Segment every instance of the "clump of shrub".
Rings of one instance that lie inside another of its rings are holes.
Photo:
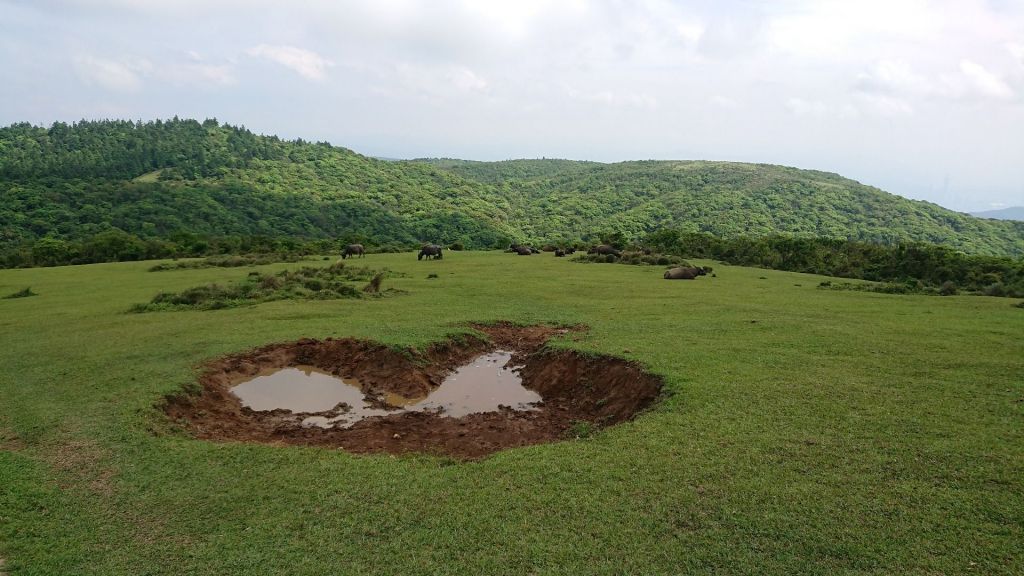
[[[1020,308],[1024,308],[1024,300],[1022,300],[1015,305],[1015,307]]]
[[[583,420],[574,420],[569,428],[566,432],[566,436],[571,439],[585,439],[595,434],[598,430],[598,426],[591,422]]]
[[[367,285],[363,287],[362,291],[365,293],[376,294],[380,292],[381,283],[384,277],[384,273],[377,273],[370,281]]]
[[[228,285],[212,284],[190,288],[178,293],[158,293],[149,303],[133,305],[131,312],[186,309],[203,310],[215,310],[284,299],[305,299],[320,300],[350,298],[363,298],[364,294],[379,296],[391,291],[381,291],[381,283],[390,272],[373,270],[365,267],[347,267],[342,261],[329,266],[320,268],[307,266],[294,270],[287,270],[274,274],[251,272],[240,282]],[[352,282],[370,281],[361,291]]]
[[[904,282],[885,282],[881,283],[871,282],[854,283],[850,282],[840,282],[834,283],[830,281],[826,281],[819,284],[819,288],[838,290],[871,292],[889,294],[896,294],[907,295],[911,294],[934,295],[940,295],[939,289],[927,286],[916,280],[908,280]]]
[[[904,295],[926,295],[949,296],[964,293],[976,295],[1003,297],[1008,296],[1012,297],[1018,295],[1016,291],[1009,289],[1001,283],[993,283],[981,290],[967,292],[961,291],[957,284],[951,281],[946,281],[940,286],[929,285],[917,279],[908,279],[901,282],[860,282],[862,283],[822,281],[818,287],[825,289],[858,291]]]
[[[463,243],[459,242],[455,242],[449,245],[449,249],[453,251],[462,251],[465,249]]]
[[[26,288],[3,297],[3,299],[11,299],[22,298],[26,297],[37,296],[38,294],[32,291],[30,287],[26,287]]]
[[[293,263],[304,259],[301,255],[290,253],[271,253],[269,254],[257,254],[212,256],[198,260],[179,261],[159,264],[155,265],[148,270],[152,272],[183,269],[195,269],[215,267],[232,267],[253,266],[277,263]]]
[[[571,261],[586,263],[616,263],[632,265],[671,266],[691,266],[686,260],[680,257],[671,255],[653,253],[649,254],[641,251],[627,251],[621,253],[618,257],[612,254],[607,255],[597,254],[580,253],[573,257]]]

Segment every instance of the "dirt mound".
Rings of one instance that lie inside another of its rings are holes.
[[[197,395],[184,394],[168,399],[164,410],[173,421],[184,424],[197,438],[340,447],[351,452],[423,452],[475,459],[505,448],[550,442],[566,438],[580,426],[597,427],[623,422],[654,402],[662,389],[660,379],[621,359],[544,348],[547,338],[569,330],[543,326],[523,327],[501,324],[473,327],[487,335],[487,339],[468,336],[435,344],[423,351],[390,348],[374,342],[351,339],[301,340],[297,342],[270,345],[209,363],[200,379],[201,389]],[[243,406],[230,389],[239,382],[274,368],[312,366],[342,378],[356,380],[366,397],[383,405],[384,396],[422,397],[437,389],[451,372],[484,353],[498,348],[514,352],[510,364],[516,366],[523,386],[540,394],[543,400],[529,411],[503,406],[496,411],[476,413],[454,418],[440,412],[404,411],[363,419],[347,427],[322,428],[302,423],[314,414],[281,410],[257,411]]]

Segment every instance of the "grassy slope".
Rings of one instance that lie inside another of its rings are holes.
[[[148,300],[155,292],[244,277],[246,270],[207,269],[146,273],[147,263],[0,271],[0,295],[31,285],[39,297],[0,301],[0,550],[11,576],[35,574],[706,573],[1022,573],[1024,528],[1024,312],[997,298],[896,296],[816,290],[819,277],[716,265],[717,278],[665,283],[656,268],[575,264],[545,255],[523,259],[500,253],[454,253],[439,262],[418,262],[409,254],[370,256],[365,262],[411,273],[391,283],[411,294],[376,301],[280,302],[218,312],[124,314],[130,304]],[[430,457],[354,456],[332,450],[210,443],[149,431],[162,425],[151,405],[194,379],[194,367],[206,358],[260,344],[309,336],[349,335],[420,346],[456,329],[453,322],[499,320],[587,323],[592,330],[570,346],[635,358],[666,378],[671,397],[640,419],[584,440],[513,450],[468,465]]]

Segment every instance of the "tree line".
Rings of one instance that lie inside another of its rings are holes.
[[[920,243],[899,243],[891,245],[822,238],[808,238],[778,235],[755,238],[720,238],[712,235],[674,230],[661,230],[648,235],[643,241],[644,246],[656,251],[688,258],[712,259],[730,264],[889,283],[919,283],[926,287],[936,288],[953,286],[959,290],[995,296],[1024,297],[1024,259],[1006,257],[966,254],[945,246]]]

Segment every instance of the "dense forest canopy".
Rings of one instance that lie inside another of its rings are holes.
[[[473,161],[451,160],[379,161],[330,144],[283,140],[216,122],[173,118],[162,122],[90,121],[41,127],[23,123],[0,129],[0,252],[31,249],[37,241],[84,243],[103,233],[124,233],[146,243],[191,233],[215,237],[278,237],[355,240],[374,245],[412,245],[419,242],[460,243],[469,248],[498,247],[513,241],[546,242],[592,241],[610,232],[633,241],[661,228],[706,233],[722,237],[756,237],[779,233],[802,237],[821,237],[881,243],[928,242],[975,254],[1024,256],[1024,223],[981,219],[886,193],[833,174],[770,165],[696,161],[646,161],[609,164],[560,160]]]

